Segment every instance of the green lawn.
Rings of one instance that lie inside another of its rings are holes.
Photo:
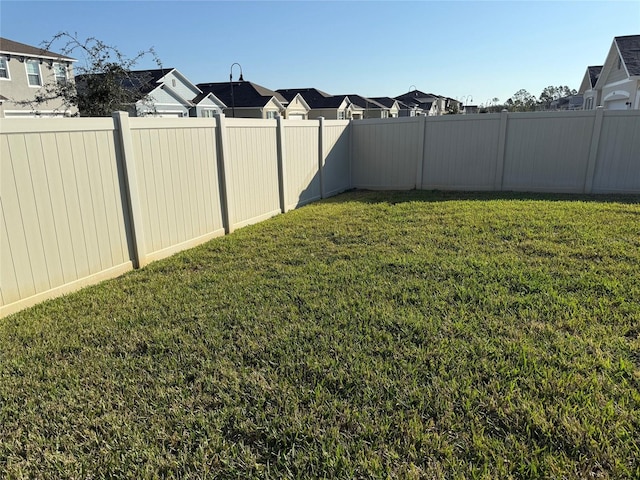
[[[134,272],[0,320],[0,478],[618,478],[640,478],[640,198],[412,192],[351,192],[274,218]]]

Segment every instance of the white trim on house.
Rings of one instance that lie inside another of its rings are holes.
[[[61,56],[50,56],[30,54],[11,51],[0,50],[0,55],[18,59],[18,61],[29,59],[40,59],[61,62],[73,63],[79,60]]]
[[[633,79],[632,78],[628,78],[626,79],[610,83],[603,85],[603,89],[605,87],[609,88],[610,87],[615,87],[619,85],[622,85],[627,84],[631,81],[633,81]]]
[[[54,62],[51,67],[53,71],[54,77],[54,79],[57,84],[64,83],[68,82],[69,78],[67,65],[61,62]],[[62,67],[62,70],[61,70],[64,74],[64,79],[61,83],[62,77],[58,75],[58,70],[57,72],[56,68],[59,68]]]
[[[27,79],[28,86],[31,88],[41,88],[43,85],[43,79],[42,72],[40,66],[41,62],[37,59],[31,58],[27,58],[24,62]],[[35,85],[31,83],[30,75],[35,75],[34,73],[30,73],[28,66],[31,65],[36,65],[38,72],[37,72],[39,84]]]
[[[7,76],[5,77],[0,77],[0,80],[6,81],[10,81],[11,80],[11,76],[9,66],[9,61],[8,57],[4,55],[0,55],[0,60],[4,61],[5,68],[4,69],[6,72]]]
[[[603,99],[604,102],[615,100],[619,100],[628,99],[630,98],[630,93],[624,90],[615,90],[617,91],[613,91],[606,95]]]

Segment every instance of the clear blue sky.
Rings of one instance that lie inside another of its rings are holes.
[[[228,81],[231,63],[240,62],[246,79],[275,90],[281,88],[315,87],[333,94],[355,93],[367,96],[397,96],[413,88],[455,98],[471,95],[476,105],[496,97],[504,101],[522,87],[537,97],[547,85],[566,85],[577,89],[587,66],[602,64],[615,36],[640,34],[640,1],[578,2],[541,1],[531,2],[452,1],[448,2],[332,1],[321,2],[115,1],[1,1],[0,36],[36,46],[61,31],[76,32],[82,38],[93,36],[119,48],[129,56],[153,46],[165,67],[175,67],[194,83]],[[138,65],[139,69],[156,67],[150,59]]]

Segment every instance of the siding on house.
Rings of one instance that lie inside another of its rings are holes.
[[[0,95],[6,99],[2,101],[0,108],[4,116],[9,117],[17,116],[28,117],[40,116],[45,117],[75,115],[79,111],[74,107],[66,107],[60,99],[56,99],[38,104],[28,105],[22,105],[18,102],[35,100],[35,96],[45,91],[44,85],[56,83],[54,64],[61,64],[65,66],[67,82],[74,82],[73,63],[77,60],[52,52],[44,51],[40,49],[6,39],[0,37],[0,54],[6,65],[9,78],[0,78]],[[28,60],[34,60],[40,77],[41,86],[31,86],[28,79],[27,64]]]

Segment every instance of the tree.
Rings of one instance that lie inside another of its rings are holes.
[[[33,106],[55,99],[60,99],[66,108],[74,106],[79,109],[79,114],[83,116],[110,116],[115,110],[130,110],[136,102],[147,98],[147,92],[151,90],[151,77],[132,71],[133,67],[144,58],[150,56],[160,68],[161,63],[152,47],[139,52],[132,58],[127,57],[119,49],[93,37],[82,40],[75,34],[60,32],[47,42],[43,42],[43,50],[55,49],[63,55],[77,58],[82,57],[81,63],[75,67],[75,82],[53,83],[45,85],[37,94],[33,102],[26,102]],[[57,48],[53,45],[62,43],[61,47]]]
[[[546,109],[550,108],[552,102],[561,98],[566,97],[577,94],[577,91],[575,89],[571,89],[567,86],[549,86],[544,89],[540,95],[538,103],[541,108]]]
[[[511,98],[506,101],[506,106],[509,111],[534,111],[536,106],[536,97],[532,95],[525,89],[519,89]]]

